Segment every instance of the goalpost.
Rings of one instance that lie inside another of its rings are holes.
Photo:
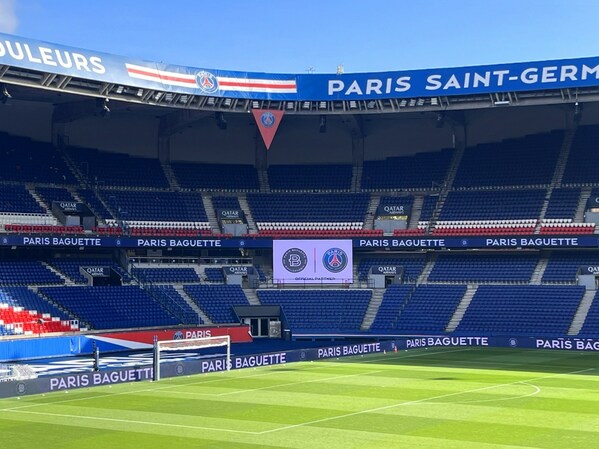
[[[192,350],[215,347],[226,346],[226,358],[225,362],[227,371],[230,370],[231,353],[230,352],[230,335],[225,335],[223,336],[209,337],[174,340],[159,341],[155,339],[154,343],[153,360],[154,381],[160,381],[160,364],[162,360],[161,353],[164,351],[173,351]]]

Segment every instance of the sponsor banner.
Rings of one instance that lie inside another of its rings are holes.
[[[235,98],[310,101],[333,100],[368,100],[481,94],[584,87],[599,86],[599,57],[500,64],[464,67],[349,74],[275,74],[229,71],[197,67],[187,67],[135,59],[94,51],[81,49],[0,33],[0,64],[109,83],[130,87],[185,94]]]
[[[592,266],[583,266],[579,267],[578,274],[581,275],[588,275],[599,276],[599,265],[596,265]]]
[[[285,111],[279,110],[271,110],[253,109],[252,112],[267,150],[269,149],[283,117]]]
[[[118,85],[176,93],[219,97],[288,100],[296,100],[298,96],[296,75],[228,71],[178,66],[129,58],[95,51],[81,49],[0,33],[0,64],[5,65],[111,83]]]
[[[599,351],[599,339],[566,337],[562,338],[465,336],[430,335],[398,336],[393,340],[389,340],[277,352],[272,353],[237,356],[231,358],[230,369],[242,369],[281,365],[296,362],[320,360],[351,356],[358,356],[436,347],[503,347],[576,351]],[[153,367],[142,363],[138,365],[104,370],[97,372],[82,372],[42,377],[36,379],[20,381],[0,382],[0,398],[20,396],[58,391],[67,391],[73,389],[130,382],[148,381],[153,379]],[[224,357],[217,358],[178,360],[161,363],[161,378],[225,371],[228,368]]]
[[[332,240],[274,240],[273,245],[273,279],[274,283],[309,284],[336,283],[348,283],[353,281],[352,240]]]
[[[146,331],[104,333],[85,336],[88,340],[96,342],[97,345],[101,352],[108,350],[126,350],[149,349],[153,347],[153,342],[156,337],[158,341],[175,340],[180,340],[230,335],[232,343],[245,343],[253,341],[249,330],[249,326],[243,325],[238,326],[220,327],[194,327],[182,328],[162,329]]]
[[[588,58],[500,64],[480,66],[371,73],[333,75],[325,74],[297,75],[300,100],[371,100],[391,98],[405,98],[462,95],[569,88],[598,85],[599,81],[599,57]]]
[[[217,212],[217,216],[219,220],[244,220],[245,216],[243,210],[239,209],[218,209]]]
[[[248,266],[225,266],[223,268],[225,275],[239,275],[246,276],[249,274],[253,274],[254,272],[254,267]]]
[[[471,237],[427,237],[365,238],[355,238],[352,242],[353,247],[357,249],[368,249],[385,248],[401,250],[420,249],[438,249],[449,248],[454,249],[485,248],[595,248],[599,247],[599,237],[591,235],[527,236],[490,236]],[[101,237],[18,235],[5,234],[0,239],[0,246],[35,247],[91,247],[114,248],[148,248],[152,249],[175,248],[205,248],[209,249],[230,248],[273,248],[273,240],[269,238],[240,238],[236,237],[219,239],[211,238],[186,238],[174,237],[170,238],[128,237]],[[334,240],[322,240],[330,242]]]
[[[52,201],[52,208],[56,208],[66,214],[78,214],[87,213],[89,209],[83,203],[71,201]]]
[[[587,199],[586,210],[589,210],[595,212],[599,212],[599,197],[597,196],[591,196],[591,197]]]
[[[80,271],[85,273],[92,277],[102,277],[106,278],[110,277],[111,273],[111,268],[108,266],[81,266]]]
[[[379,265],[371,266],[370,272],[371,274],[388,275],[403,275],[404,266]]]
[[[595,236],[544,236],[496,237],[492,236],[482,237],[432,237],[396,238],[368,238],[354,239],[354,248],[394,248],[403,250],[407,249],[438,248],[466,249],[471,248],[544,248],[596,248],[599,244],[599,238]]]
[[[409,218],[411,211],[411,205],[405,205],[398,201],[396,204],[390,205],[379,205],[376,211],[376,215],[377,219],[405,220]]]

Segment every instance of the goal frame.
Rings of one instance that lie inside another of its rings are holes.
[[[172,340],[164,340],[160,341],[155,338],[153,352],[153,381],[159,381],[161,377],[160,375],[161,353],[165,351],[179,351],[226,346],[226,370],[229,371],[231,364],[231,339],[229,335],[222,336],[200,337],[196,338]]]

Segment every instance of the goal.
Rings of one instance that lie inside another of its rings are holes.
[[[162,361],[161,353],[165,351],[174,351],[195,350],[205,348],[210,348],[223,346],[226,347],[226,366],[228,371],[230,368],[231,355],[230,350],[230,336],[228,335],[222,336],[197,338],[159,341],[155,341],[154,346],[153,364],[154,370],[154,381],[160,381],[160,364]]]

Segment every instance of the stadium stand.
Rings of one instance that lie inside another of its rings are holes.
[[[255,221],[260,230],[302,229],[319,230],[327,229],[336,230],[357,230],[362,229],[370,197],[368,194],[287,194],[279,193],[267,194],[258,193],[246,195]]]
[[[46,287],[39,289],[40,293],[67,310],[94,329],[142,328],[146,327],[178,325],[179,321],[168,314],[148,293],[137,286],[105,286],[93,287],[85,286],[63,287]]]
[[[599,137],[599,126],[595,125],[589,125],[585,126],[580,126],[577,130],[571,148],[569,156],[562,180],[562,185],[577,186],[583,186],[596,185],[599,181],[599,168],[596,163],[595,158],[595,151]]]
[[[68,148],[68,155],[74,161],[82,175],[91,186],[112,186],[158,188],[168,188],[169,184],[159,161],[155,159],[136,157],[121,153],[112,153],[84,148]]]
[[[184,290],[201,309],[203,310],[213,323],[217,324],[238,323],[239,319],[234,312],[233,306],[238,305],[250,305],[240,285],[185,285]]]
[[[171,166],[180,186],[186,189],[229,191],[258,191],[260,186],[256,169],[250,165],[232,164],[215,164],[183,162],[172,162]]]
[[[349,191],[351,187],[352,177],[352,165],[273,165],[268,168],[268,178],[271,191]]]
[[[52,284],[64,284],[64,280],[53,272],[46,266],[42,262],[33,260],[14,259],[0,260],[0,285],[5,286],[49,285]]]
[[[550,256],[542,278],[542,283],[574,283],[576,280],[576,276],[579,268],[583,266],[599,266],[599,253],[596,251],[580,251],[576,252],[566,251],[553,251]]]
[[[524,283],[529,282],[538,262],[538,254],[529,254],[489,255],[453,254],[440,254],[433,268],[428,277],[428,282],[493,282]]]
[[[422,190],[435,189],[442,185],[447,174],[453,154],[453,149],[445,149],[439,152],[419,153],[413,156],[397,157],[391,157],[384,160],[374,161],[364,161],[362,180],[362,189],[366,191]]]
[[[199,282],[200,280],[196,271],[192,268],[169,267],[151,268],[143,268],[133,267],[131,270],[131,274],[142,282],[157,283],[186,283]]]
[[[67,184],[76,184],[77,180],[68,168],[61,155],[48,143],[35,142],[29,139],[0,133],[0,158],[2,162],[0,166],[0,179],[5,182],[10,181],[28,183]]]
[[[537,187],[550,184],[564,136],[563,131],[555,131],[550,133],[531,135],[523,138],[506,140],[496,143],[489,143],[466,149],[453,184],[455,188],[464,188],[510,186],[524,186]],[[539,153],[543,154],[542,158],[538,157]],[[534,170],[529,169],[534,166]]]
[[[424,284],[417,287],[405,301],[399,312],[391,322],[391,329],[406,332],[443,333],[462,298],[466,290],[466,285],[428,285]],[[379,321],[379,325],[384,324]]]
[[[263,305],[280,305],[290,328],[292,332],[354,332],[359,330],[371,296],[371,290],[363,290],[353,291],[329,289],[325,290],[257,290],[257,295]]]
[[[474,333],[493,334],[528,335],[553,335],[562,336],[566,334],[585,291],[584,287],[580,286],[523,285],[518,286],[482,285],[478,288],[456,331]]]

